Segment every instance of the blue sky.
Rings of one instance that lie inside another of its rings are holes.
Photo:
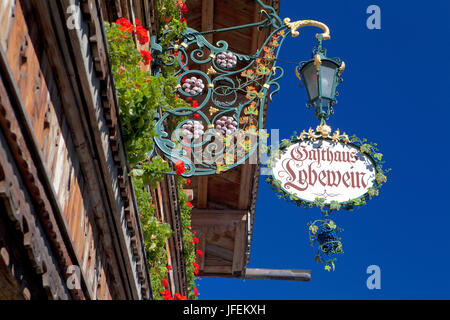
[[[320,20],[330,26],[332,39],[323,42],[329,57],[339,57],[345,61],[347,67],[343,75],[344,81],[338,88],[340,94],[334,114],[328,122],[330,126],[378,143],[386,161],[385,168],[392,168],[387,182],[380,191],[380,195],[358,210],[352,212],[340,211],[332,217],[344,230],[342,237],[345,254],[339,257],[335,272],[327,272],[314,259],[315,251],[309,246],[307,223],[320,216],[319,209],[303,209],[277,198],[262,177],[260,181],[250,263],[247,267],[312,270],[312,280],[308,282],[204,278],[199,282],[200,299],[450,299],[450,276],[447,270],[450,263],[450,211],[448,207],[450,172],[448,168],[450,152],[449,128],[450,110],[447,94],[450,88],[450,63],[445,57],[450,48],[450,1],[361,0],[321,1],[281,0],[281,18],[290,17],[292,21],[303,19]],[[318,124],[311,110],[305,110],[306,93],[298,84],[293,65],[280,63],[286,72],[279,91],[269,106],[267,129],[280,128],[280,139]],[[311,50],[315,43],[316,28],[301,28],[299,37],[287,39],[281,48],[280,59],[297,62],[310,59]],[[366,268],[373,263],[381,268],[381,290],[368,290],[366,286]],[[366,26],[366,8],[373,3],[381,8],[381,30],[369,30]]]

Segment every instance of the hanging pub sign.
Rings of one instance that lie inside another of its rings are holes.
[[[371,144],[354,136],[350,138],[345,134],[340,134],[339,129],[330,136],[331,128],[324,124],[317,127],[315,132],[310,128],[308,132],[304,131],[298,136],[283,140],[278,150],[272,150],[270,159],[268,164],[271,168],[272,173],[267,180],[279,193],[283,197],[294,201],[297,205],[310,207],[315,206],[338,210],[342,208],[351,209],[358,205],[365,204],[367,200],[378,194],[378,190],[386,180],[385,173],[382,168],[382,155],[378,150],[375,144]]]
[[[267,164],[271,169],[271,174],[266,180],[281,197],[291,201],[302,207],[319,207],[324,218],[308,223],[309,240],[312,247],[316,244],[318,248],[315,258],[317,262],[325,264],[325,270],[331,271],[335,269],[336,256],[343,253],[343,248],[340,236],[342,230],[329,216],[331,212],[342,209],[350,210],[365,203],[379,194],[379,189],[387,179],[382,167],[382,155],[375,144],[368,143],[366,139],[361,140],[355,136],[349,137],[337,130],[331,135],[331,128],[323,122],[315,131],[311,128],[307,132],[303,131],[300,135],[283,140],[279,148],[271,151],[269,160]]]

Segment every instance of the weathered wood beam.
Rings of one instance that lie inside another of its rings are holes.
[[[232,268],[231,266],[205,266],[204,273],[200,274],[203,276],[208,276],[208,274],[211,274],[211,276],[218,275],[227,274],[231,274]]]
[[[213,20],[214,12],[214,0],[202,0],[202,23],[201,30],[204,31],[213,30],[214,28],[214,18]],[[206,40],[212,43],[213,39],[213,34],[207,34],[204,36]]]
[[[206,245],[206,249],[205,250],[208,257],[207,259],[216,257],[231,262],[233,258],[233,251],[222,247],[211,243],[207,243]],[[205,265],[208,266],[208,264]]]
[[[214,0],[202,0],[201,9],[202,10],[201,29],[203,31],[209,30],[213,30],[214,28],[214,22],[213,18],[214,14]],[[201,71],[205,73],[207,73],[208,67],[209,69],[210,64],[209,63],[207,64],[202,64],[201,67]],[[208,34],[204,36],[207,41],[211,43],[213,43],[213,34]],[[210,52],[206,52],[207,56]]]
[[[255,54],[258,48],[259,43],[258,42],[259,38],[258,35],[260,32],[257,27],[254,27],[252,31],[251,45],[251,49],[250,53],[253,54]],[[255,0],[254,5],[254,11],[253,22],[257,22],[260,16],[260,7],[259,5]]]
[[[232,271],[234,273],[239,273],[243,271],[244,265],[244,261],[245,257],[244,256],[247,243],[247,224],[245,220],[240,223],[236,225],[235,231],[234,248],[233,260]]]
[[[197,206],[199,209],[203,209],[207,208],[208,190],[208,176],[199,176],[198,179],[198,197]]]
[[[250,191],[252,186],[253,174],[253,169],[254,165],[248,164],[242,164],[241,167],[240,191],[239,195],[238,208],[241,209],[248,209],[252,195]]]
[[[298,270],[288,269],[284,270],[276,269],[247,268],[246,270],[245,279],[252,279],[275,280],[279,280],[302,281],[310,281],[311,277],[311,270]]]
[[[192,224],[193,230],[204,226],[229,225],[227,224],[239,223],[243,219],[247,219],[247,210],[204,210],[194,209],[192,212]]]

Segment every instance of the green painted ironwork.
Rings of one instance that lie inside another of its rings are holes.
[[[315,115],[321,123],[324,123],[334,111],[333,106],[337,104],[336,95],[337,97],[336,87],[344,81],[340,76],[340,69],[343,64],[342,60],[339,58],[328,58],[326,55],[326,50],[322,45],[322,36],[318,34],[318,42],[312,53],[312,60],[301,62],[296,68],[296,73],[302,75],[301,80],[306,89],[308,97],[307,109],[314,107]],[[330,94],[326,94],[323,89],[323,87],[324,69],[320,66],[325,63],[334,68],[334,72]],[[315,72],[314,74],[317,78],[317,96],[312,98],[306,79],[305,71],[312,68]],[[319,65],[315,71],[317,62]]]
[[[152,55],[154,56],[153,73],[157,75],[165,72],[165,68],[175,69],[174,75],[178,77],[177,95],[187,101],[197,100],[197,105],[163,111],[156,120],[155,129],[158,135],[155,139],[156,149],[172,162],[182,161],[187,169],[182,176],[209,175],[229,170],[240,165],[256,153],[260,140],[265,138],[263,134],[264,106],[280,88],[278,81],[283,75],[284,70],[276,64],[279,51],[285,39],[292,32],[282,21],[273,8],[264,4],[259,0],[255,0],[261,7],[262,21],[250,24],[202,32],[187,27],[181,38],[173,38],[165,50],[160,44],[163,38],[170,35],[171,30],[164,32],[159,39],[153,37],[151,41]],[[208,42],[204,36],[211,33],[226,32],[257,27],[259,30],[270,29],[269,35],[260,48],[252,55],[232,53],[236,58],[237,64],[231,68],[225,68],[217,63],[217,56],[225,52],[230,52],[228,42],[218,41],[215,45]],[[183,126],[191,121],[199,121],[206,130],[202,134],[202,139],[189,141],[182,136]],[[219,119],[224,116],[230,117],[238,123],[239,130],[233,135],[220,135],[215,128]],[[183,81],[192,77],[202,79],[204,86],[203,92],[198,96],[183,90]],[[202,65],[207,65],[212,72],[205,73],[200,70]],[[231,140],[242,142],[229,150]],[[187,68],[188,63],[195,64],[195,70]],[[174,122],[176,126],[169,129],[169,124]],[[247,99],[240,99],[244,94]]]
[[[316,262],[325,264],[324,269],[328,271],[335,270],[335,261],[337,260],[337,256],[344,253],[340,236],[339,236],[343,229],[337,226],[334,221],[329,218],[331,210],[321,209],[324,218],[313,221],[308,224],[308,230],[310,243],[311,247],[318,246],[315,258]]]
[[[215,30],[209,30],[201,32],[188,28],[181,34],[175,37],[172,30],[167,30],[159,38],[151,37],[151,44],[153,60],[152,69],[153,75],[166,74],[170,69],[177,78],[177,85],[175,91],[180,98],[193,103],[185,107],[173,109],[161,105],[161,112],[154,121],[157,135],[154,139],[156,150],[172,163],[182,162],[186,170],[181,174],[186,177],[217,174],[235,168],[255,156],[261,141],[267,138],[264,128],[264,108],[267,100],[280,90],[279,81],[284,73],[283,68],[277,65],[280,49],[287,36],[298,36],[297,29],[306,26],[315,26],[323,29],[324,33],[317,35],[317,45],[312,54],[313,59],[299,64],[296,68],[297,75],[307,89],[308,99],[307,107],[313,107],[322,126],[334,112],[333,107],[337,102],[336,88],[343,81],[340,76],[346,65],[338,58],[328,58],[322,44],[323,40],[329,39],[329,31],[325,24],[311,20],[303,20],[290,23],[289,18],[282,21],[273,8],[264,4],[259,0],[255,0],[261,7],[262,20],[254,23]],[[342,230],[329,218],[329,214],[340,209],[352,210],[378,194],[379,189],[386,180],[382,157],[375,145],[354,136],[348,142],[370,156],[376,168],[376,183],[362,196],[344,203],[333,202],[326,204],[323,198],[317,198],[314,202],[306,201],[286,192],[272,175],[266,179],[280,197],[293,202],[300,207],[319,207],[324,217],[309,223],[309,237],[311,244],[318,245],[316,261],[325,263],[325,270],[334,270],[335,255],[343,253],[341,239],[338,234]],[[256,27],[260,30],[269,29],[269,35],[255,53],[250,55],[231,52],[227,41],[219,41],[213,45],[204,37],[209,34],[234,31]],[[314,74],[318,80],[317,96],[312,96],[308,90],[307,76],[304,72],[311,66],[315,67]],[[237,123],[237,131],[223,134],[217,129],[222,117],[228,117]],[[327,94],[322,87],[323,67],[329,66],[334,73],[331,90]],[[290,145],[302,140],[301,136],[283,140],[280,150],[274,150],[269,157],[268,168],[274,161],[276,156]],[[192,91],[184,85],[193,77],[202,80],[202,93]],[[217,58],[224,53],[230,53],[235,59],[237,65],[224,66]],[[187,139],[184,133],[187,124],[189,128],[193,128],[193,139]],[[197,140],[195,123],[201,123],[200,135]],[[201,70],[209,69],[206,73]],[[176,174],[175,170],[169,174]]]

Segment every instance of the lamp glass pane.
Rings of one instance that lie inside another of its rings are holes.
[[[336,70],[339,67],[332,63],[327,61],[323,61],[320,71],[321,73],[321,96],[323,97],[327,97],[332,98],[333,94],[332,89],[333,91],[334,81],[336,80],[335,76]]]
[[[310,100],[313,100],[317,98],[319,94],[318,89],[318,77],[316,69],[313,63],[308,63],[303,69],[302,71],[304,80],[305,80],[306,86]]]

